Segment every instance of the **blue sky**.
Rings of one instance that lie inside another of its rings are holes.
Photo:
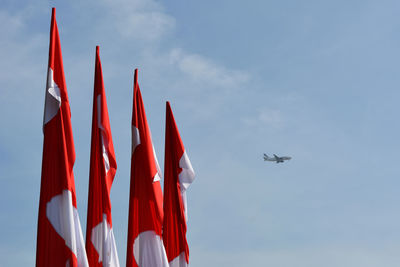
[[[191,266],[360,267],[400,266],[399,160],[400,68],[400,3],[396,1],[226,1],[141,0],[59,1],[3,1],[0,6],[0,181],[2,187],[0,225],[0,256],[5,266],[32,266],[35,261],[36,233],[40,183],[44,95],[47,67],[51,7],[56,7],[64,62],[64,68],[71,107],[76,156],[74,171],[80,217],[85,233],[89,166],[92,99],[95,47],[99,44],[118,169],[112,189],[113,223],[121,265],[125,264],[129,189],[130,149],[130,123],[132,96],[133,68],[139,68],[139,81],[158,159],[163,167],[164,143],[165,101],[170,101],[184,143],[197,175],[196,179],[188,191],[189,218],[188,233]],[[264,153],[293,156],[292,160],[284,164],[266,163],[261,159]]]

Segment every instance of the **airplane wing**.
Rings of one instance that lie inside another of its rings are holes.
[[[264,153],[264,161],[271,161],[275,162],[280,163],[284,162],[284,160],[289,160],[292,158],[287,156],[280,157],[275,154],[272,155],[275,157],[268,157],[268,155]]]

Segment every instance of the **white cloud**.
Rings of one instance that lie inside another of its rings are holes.
[[[145,12],[131,15],[117,21],[117,27],[121,34],[126,37],[133,36],[136,38],[141,39],[147,41],[153,41],[161,38],[174,29],[175,25],[175,20],[171,17],[162,13],[158,12]]]
[[[237,87],[249,80],[249,74],[241,71],[231,70],[217,64],[211,60],[207,58],[200,55],[191,53],[187,53],[181,49],[173,49],[170,53],[170,63],[175,66],[183,73],[189,76],[192,80],[200,82],[210,83],[214,85],[219,87],[232,88]]]
[[[242,122],[247,125],[250,126],[255,127],[257,126],[262,128],[266,127],[281,128],[284,126],[284,116],[281,110],[265,108],[260,108],[255,115],[250,116],[242,118]]]
[[[0,10],[0,33],[4,36],[15,36],[18,31],[23,27],[23,22],[20,16],[13,16],[9,14],[4,11]]]
[[[123,0],[112,1],[108,0],[104,0],[105,7],[110,11],[110,21],[113,21],[116,29],[123,37],[127,38],[131,37],[137,40],[146,41],[150,42],[159,40],[174,31],[175,27],[175,19],[164,12],[162,6],[154,1],[149,1],[137,0],[133,1]]]
[[[166,39],[174,36],[176,27],[176,21],[174,17],[168,14],[160,3],[152,0],[118,0],[114,1],[110,0],[102,0],[103,7],[108,10],[103,17],[93,17],[106,28],[117,32],[124,39],[114,39],[112,44],[122,47],[132,46],[140,49],[142,67],[146,66],[153,72],[152,77],[157,77],[162,79],[166,72],[175,75],[174,77],[179,77],[180,85],[186,83],[187,87],[194,88],[194,85],[205,84],[227,89],[238,88],[249,80],[250,76],[247,72],[238,70],[233,70],[216,62],[205,55],[195,54],[180,48],[178,44],[173,47],[165,46]],[[97,34],[104,34],[100,32]]]
[[[39,33],[28,33],[26,17],[16,14],[10,14],[0,10],[0,35],[3,37],[0,43],[0,74],[0,84],[2,88],[0,95],[1,110],[12,105],[16,106],[20,106],[25,103],[25,105],[30,103],[26,103],[26,99],[32,97],[34,93],[32,89],[36,86],[44,85],[45,79],[38,81],[37,78],[42,66],[47,64],[46,59],[42,64],[38,64],[37,58],[40,57],[41,51],[48,43],[45,37]],[[15,93],[19,96],[24,95],[24,98],[19,97],[15,97]],[[22,9],[21,13],[25,13]]]

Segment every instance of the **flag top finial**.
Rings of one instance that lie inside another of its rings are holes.
[[[134,85],[137,85],[138,77],[138,71],[137,67],[134,71]]]
[[[166,112],[167,120],[172,118],[172,119],[175,125],[174,117],[173,119],[172,109],[169,101],[166,101]],[[167,121],[165,122],[168,123]]]

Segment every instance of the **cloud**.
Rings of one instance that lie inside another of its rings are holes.
[[[153,41],[161,38],[169,32],[173,30],[175,26],[175,20],[169,16],[159,12],[146,12],[128,16],[123,19],[118,20],[117,27],[122,35],[126,37],[130,36],[134,36],[135,38],[147,41]]]
[[[153,42],[161,39],[175,30],[175,19],[171,16],[165,13],[161,5],[154,1],[149,1],[137,0],[133,1],[123,0],[112,1],[108,0],[104,0],[103,3],[109,11],[110,21],[113,21],[116,29],[123,37],[128,38],[132,37],[133,39],[149,42]]]
[[[101,12],[105,14],[101,16],[92,16],[95,21],[91,22],[96,25],[101,24],[101,28],[110,30],[110,34],[118,33],[120,36],[113,36],[112,43],[126,50],[127,55],[134,49],[140,49],[140,64],[153,72],[152,77],[164,78],[165,73],[171,74],[179,78],[181,84],[184,82],[192,88],[196,85],[209,85],[215,87],[231,89],[239,87],[250,80],[250,75],[245,71],[231,69],[219,63],[205,55],[196,54],[181,48],[179,44],[176,44],[171,47],[168,43],[168,38],[174,37],[176,28],[176,19],[167,13],[161,4],[152,0],[118,0],[114,1],[110,0],[101,0],[102,6],[97,12]],[[101,31],[95,33],[99,35],[105,35]],[[105,13],[103,9],[108,10]]]
[[[269,127],[269,128],[273,127],[274,128],[279,129],[283,127],[285,122],[284,116],[281,110],[275,109],[264,108],[260,108],[256,113],[257,114],[253,114],[250,116],[244,117],[243,116],[242,121],[245,125],[253,127],[257,127],[258,126],[262,128]]]
[[[1,25],[0,29],[0,33],[1,33],[3,37],[4,35],[11,36],[15,36],[20,30],[23,26],[24,24],[21,17],[19,16],[13,16],[9,14],[3,10],[0,10],[0,25]]]
[[[45,77],[41,74],[46,72],[46,60],[42,61],[38,65],[38,58],[46,58],[46,54],[42,52],[49,42],[42,34],[29,32],[27,22],[28,18],[24,17],[19,14],[12,14],[4,11],[0,11],[0,35],[4,37],[0,43],[0,56],[2,59],[0,62],[0,84],[1,88],[0,95],[0,110],[4,114],[8,114],[7,110],[14,110],[12,116],[2,116],[1,121],[15,124],[18,117],[26,115],[22,112],[29,108],[35,104],[37,94],[34,89],[41,86],[44,89]],[[40,81],[37,77],[43,77]]]
[[[207,58],[197,54],[191,53],[187,53],[181,49],[177,48],[170,51],[170,63],[175,66],[183,73],[189,76],[193,80],[199,82],[211,83],[213,85],[218,87],[231,88],[235,88],[241,85],[249,80],[249,74],[243,71],[231,70],[217,64],[211,60]]]

